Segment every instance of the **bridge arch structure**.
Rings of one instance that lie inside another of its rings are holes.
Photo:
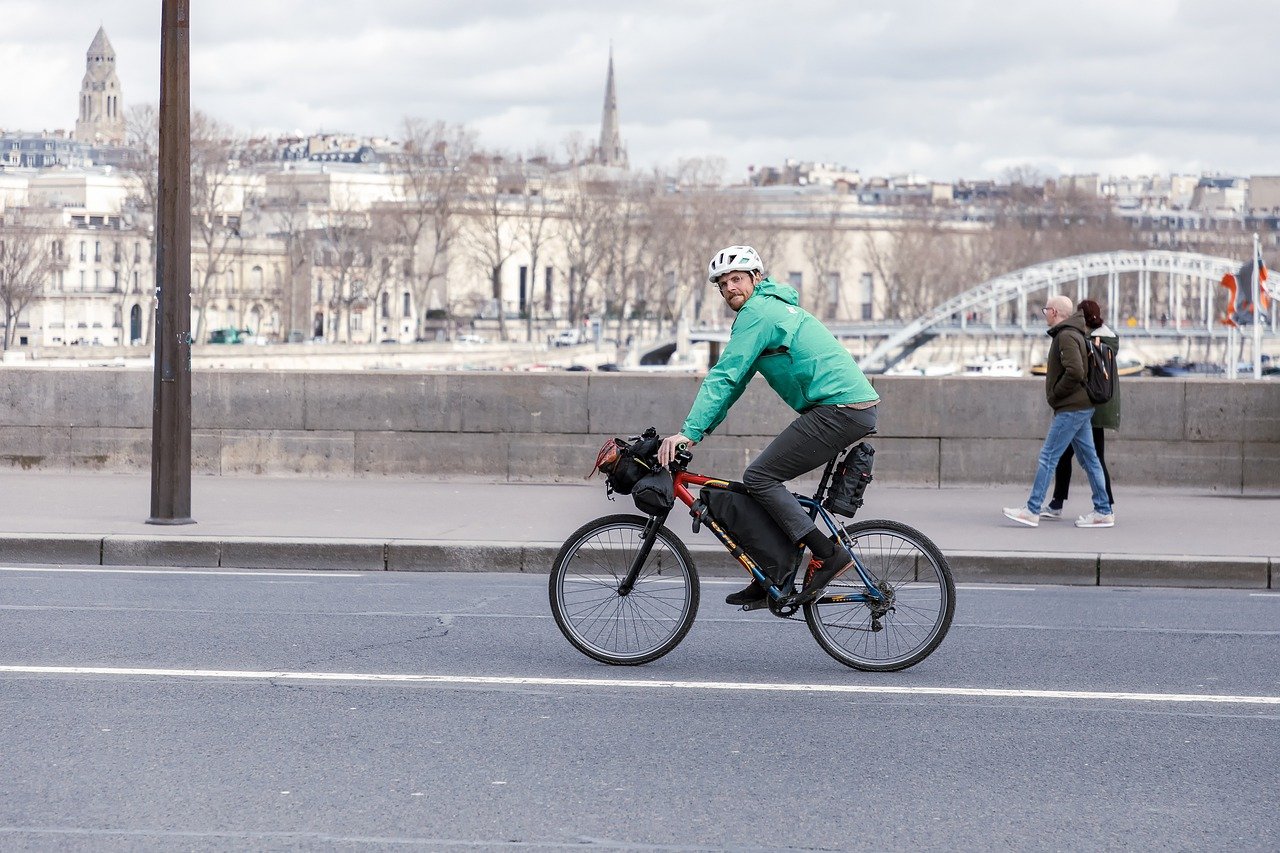
[[[1026,331],[1043,322],[1032,295],[1075,292],[1073,302],[1092,296],[1102,302],[1106,319],[1112,325],[1120,324],[1120,317],[1133,318],[1138,328],[1148,332],[1157,328],[1179,334],[1214,335],[1219,313],[1216,306],[1223,274],[1239,269],[1240,260],[1193,253],[1152,250],[1148,251],[1120,251],[1073,256],[1037,264],[993,278],[942,303],[888,335],[859,362],[870,372],[886,371],[939,333],[959,331]]]

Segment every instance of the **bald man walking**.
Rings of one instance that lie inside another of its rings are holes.
[[[1088,366],[1087,337],[1089,331],[1082,311],[1073,311],[1071,302],[1066,296],[1056,295],[1049,298],[1043,311],[1052,341],[1047,359],[1046,396],[1055,413],[1039,456],[1038,465],[1030,496],[1025,506],[1003,508],[1004,516],[1020,524],[1032,527],[1038,526],[1042,505],[1057,462],[1070,444],[1088,477],[1092,493],[1094,510],[1076,520],[1075,526],[1085,528],[1113,527],[1115,521],[1105,484],[1104,474],[1094,446],[1091,424],[1094,408],[1084,386]]]

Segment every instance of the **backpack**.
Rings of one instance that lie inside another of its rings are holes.
[[[702,488],[699,498],[715,521],[721,525],[772,581],[780,583],[793,568],[800,554],[800,549],[786,534],[764,507],[747,493],[707,486]]]
[[[1111,347],[1095,337],[1085,337],[1087,370],[1084,386],[1090,401],[1096,405],[1102,405],[1110,401],[1114,394],[1117,381],[1115,354]]]

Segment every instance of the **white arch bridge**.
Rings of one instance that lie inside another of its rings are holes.
[[[1225,273],[1238,271],[1242,261],[1200,254],[1154,251],[1122,251],[1074,256],[1038,264],[996,277],[948,300],[923,315],[889,332],[860,362],[870,373],[888,369],[933,338],[943,333],[1016,335],[1041,333],[1044,327],[1039,309],[1043,301],[1031,298],[1038,294],[1074,293],[1073,301],[1095,297],[1103,306],[1107,323],[1127,333],[1157,337],[1226,337],[1228,331],[1218,323],[1228,300],[1219,283]],[[1248,301],[1249,282],[1242,282],[1241,302]],[[1276,307],[1272,302],[1270,330],[1274,330]],[[852,329],[839,328],[836,332],[848,334]]]

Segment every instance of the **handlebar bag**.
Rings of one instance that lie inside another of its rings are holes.
[[[673,479],[669,471],[663,468],[658,468],[642,477],[637,481],[631,491],[632,498],[640,511],[650,515],[663,515],[671,509],[675,501]]]

